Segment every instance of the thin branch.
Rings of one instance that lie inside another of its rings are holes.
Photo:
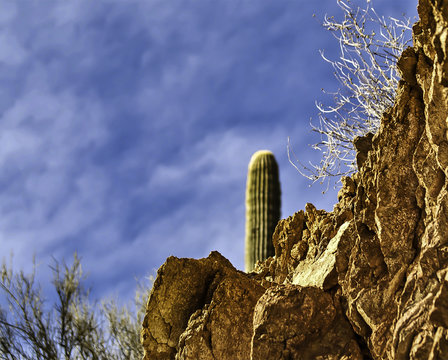
[[[353,9],[350,0],[344,1],[338,0],[337,3],[343,14],[343,19],[339,21],[332,17],[324,16],[323,27],[330,31],[339,43],[340,55],[337,60],[332,60],[320,50],[321,57],[333,67],[335,76],[342,87],[334,93],[323,92],[332,96],[333,104],[325,105],[316,102],[318,125],[311,123],[312,130],[321,135],[321,141],[311,146],[323,152],[319,165],[303,166],[295,157],[288,138],[288,160],[303,175],[314,182],[344,175],[350,175],[357,170],[353,141],[355,137],[377,132],[384,112],[393,105],[399,76],[396,64],[401,53],[411,42],[411,30],[410,19],[387,18],[378,15],[367,1],[365,7]]]

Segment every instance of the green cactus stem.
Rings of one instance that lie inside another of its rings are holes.
[[[249,164],[247,180],[246,195],[246,227],[245,250],[245,268],[246,272],[252,271],[255,265],[258,260],[262,261],[269,257],[274,255],[274,247],[272,241],[272,236],[280,217],[281,195],[278,164],[272,152],[265,150],[254,152]]]

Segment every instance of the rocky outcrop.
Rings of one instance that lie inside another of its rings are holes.
[[[305,287],[288,284],[277,285],[270,281],[262,281],[259,275],[244,273],[233,268],[229,261],[216,252],[212,252],[207,258],[198,260],[170,257],[160,269],[151,293],[143,325],[142,338],[146,353],[145,359],[163,360],[172,359],[184,360],[219,359],[314,359],[324,355],[326,359],[362,359],[356,336],[344,314],[340,296],[332,292],[327,292],[315,287]]]
[[[264,287],[244,273],[236,270],[229,261],[216,252],[212,252],[208,258],[198,260],[170,257],[159,270],[151,292],[143,325],[142,339],[147,359],[157,360],[178,359],[248,359],[250,355],[250,340],[252,336],[252,321],[255,304],[265,291]]]
[[[160,270],[149,299],[142,334],[146,359],[431,359],[448,359],[448,28],[448,5],[441,0],[420,0],[418,8],[420,19],[413,27],[414,47],[405,50],[398,64],[402,76],[394,107],[385,113],[378,133],[355,140],[359,172],[343,179],[338,202],[330,214],[307,203],[305,210],[279,222],[273,237],[275,255],[260,264],[249,274],[238,271],[225,259],[216,252],[201,260],[169,258]]]

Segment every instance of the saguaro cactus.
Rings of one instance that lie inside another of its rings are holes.
[[[245,269],[247,273],[252,270],[257,260],[263,261],[268,257],[274,255],[274,248],[272,242],[272,238],[276,225],[280,218],[281,193],[280,186],[278,165],[272,152],[265,150],[254,152],[249,164],[247,180],[246,195],[246,227],[245,250]]]

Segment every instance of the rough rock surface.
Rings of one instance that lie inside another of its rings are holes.
[[[182,359],[248,359],[250,355],[250,340],[252,336],[252,328],[253,310],[259,298],[263,295],[265,288],[244,273],[236,270],[229,261],[216,252],[212,252],[207,258],[198,260],[170,257],[159,270],[151,292],[143,325],[142,338],[146,353],[145,358],[153,360]]]
[[[247,274],[235,270],[229,262],[216,252],[201,260],[169,258],[160,270],[149,299],[142,334],[146,359],[412,359],[448,359],[448,28],[448,4],[441,0],[420,0],[418,10],[420,19],[413,27],[414,46],[404,52],[398,64],[402,76],[394,107],[385,113],[378,133],[355,140],[359,172],[352,177],[343,178],[338,203],[330,214],[307,203],[305,210],[279,222],[273,237],[275,256],[258,265],[253,273]]]
[[[289,284],[273,286],[266,291],[256,304],[254,311],[251,359],[255,360],[306,359],[362,359],[362,355],[350,325],[344,315],[338,298],[315,287],[302,287]]]

